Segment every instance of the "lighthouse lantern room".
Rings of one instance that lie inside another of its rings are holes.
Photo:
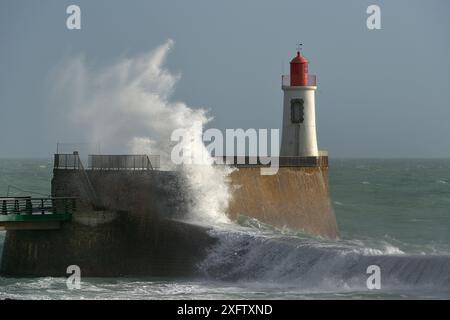
[[[290,75],[282,75],[282,89],[284,93],[283,111],[282,143],[281,145],[280,156],[318,157],[318,152],[316,132],[315,109],[315,90],[317,89],[316,80],[316,76],[308,74],[308,61],[301,53],[299,49],[296,56],[290,61]]]

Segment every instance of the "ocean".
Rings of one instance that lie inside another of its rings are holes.
[[[82,278],[81,289],[67,290],[66,278],[18,278],[0,277],[0,298],[27,299],[450,299],[450,159],[335,159],[330,161],[330,191],[340,231],[340,240],[328,240],[286,230],[278,230],[249,218],[242,218],[236,223],[227,227],[219,225],[210,232],[220,239],[218,243],[198,266],[201,276],[193,279],[117,278]],[[0,159],[0,195],[50,195],[50,183],[52,175],[52,161],[45,159]],[[370,264],[380,267],[381,289],[368,290],[366,283],[368,277],[367,268]],[[0,232],[0,252],[4,240],[5,232]]]

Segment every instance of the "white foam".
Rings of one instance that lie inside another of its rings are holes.
[[[190,212],[193,219],[211,223],[227,223],[228,219],[225,213],[228,205],[230,194],[226,179],[231,170],[225,166],[213,167],[210,160],[204,165],[174,165],[170,160],[171,149],[175,143],[169,140],[174,129],[183,129],[190,133],[191,137],[184,145],[195,156],[204,156],[207,151],[201,139],[203,127],[209,120],[205,110],[200,108],[191,108],[184,103],[170,99],[180,75],[169,72],[164,66],[166,58],[174,43],[170,38],[164,44],[152,51],[135,57],[123,59],[100,70],[90,70],[83,57],[75,58],[63,65],[56,78],[55,92],[64,99],[69,123],[76,128],[77,134],[82,134],[85,141],[91,141],[93,145],[101,144],[102,150],[111,153],[126,152],[136,154],[160,154],[162,169],[178,170],[185,176],[193,199]],[[59,109],[62,103],[57,103]]]

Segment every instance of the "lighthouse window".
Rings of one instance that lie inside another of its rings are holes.
[[[294,123],[303,123],[304,119],[304,100],[302,99],[292,99],[291,102],[291,122]]]

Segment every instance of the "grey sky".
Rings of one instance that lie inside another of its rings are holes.
[[[304,42],[304,54],[310,61],[310,73],[317,73],[319,86],[316,98],[319,148],[329,150],[332,157],[450,157],[450,2],[446,0],[420,1],[224,1],[124,1],[49,1],[0,0],[0,157],[50,156],[55,150],[56,141],[74,141],[77,137],[57,124],[61,114],[53,112],[47,107],[52,86],[49,75],[62,60],[83,53],[92,69],[115,62],[121,57],[147,51],[160,45],[170,38],[176,43],[166,63],[172,72],[182,74],[174,97],[192,106],[209,108],[215,119],[210,125],[219,128],[276,128],[281,126],[282,97],[280,74],[288,71],[288,62],[295,53],[295,43]],[[371,4],[380,4],[382,12],[382,30],[369,31],[366,27],[366,7]],[[80,5],[82,13],[82,31],[66,30],[66,7],[70,4]]]

